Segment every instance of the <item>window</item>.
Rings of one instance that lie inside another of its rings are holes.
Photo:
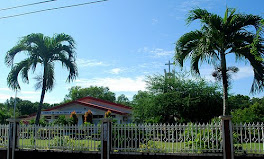
[[[105,116],[101,115],[93,115],[93,118],[103,118]]]
[[[44,116],[44,119],[49,120],[51,119],[51,116]]]

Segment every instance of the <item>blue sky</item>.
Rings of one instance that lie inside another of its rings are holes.
[[[0,68],[2,73],[0,75],[0,103],[16,94],[6,86],[6,78],[10,69],[4,65],[4,57],[7,51],[15,45],[20,38],[31,33],[42,33],[48,36],[51,36],[56,33],[65,33],[70,35],[75,39],[76,43],[77,62],[79,70],[79,77],[72,83],[65,83],[68,71],[59,64],[56,65],[55,73],[56,83],[53,91],[46,94],[44,102],[52,103],[61,102],[71,86],[77,86],[88,87],[91,85],[106,86],[117,95],[124,94],[130,98],[140,90],[145,90],[145,84],[144,80],[147,75],[159,74],[163,74],[165,68],[169,68],[163,64],[173,60],[175,43],[179,37],[185,33],[195,29],[199,29],[200,24],[195,22],[188,26],[185,22],[186,16],[189,10],[196,7],[204,8],[212,12],[223,15],[226,8],[226,6],[236,8],[240,13],[255,14],[263,16],[264,12],[263,6],[264,1],[260,0],[251,1],[231,0],[121,0],[108,0],[108,1],[95,4],[28,15],[19,17],[4,19],[0,19],[0,62]],[[253,73],[250,65],[243,62],[235,63],[234,59],[231,55],[228,59],[228,66],[239,66],[240,70],[233,78],[232,88],[230,92],[236,94],[243,94],[258,97],[262,97],[263,93],[251,95],[249,93],[253,77]],[[80,3],[90,2],[88,0],[58,0],[54,2],[6,11],[0,11],[0,17],[38,10]],[[40,95],[40,91],[35,91],[34,86],[35,82],[33,78],[42,71],[39,67],[35,75],[31,74],[31,78],[29,84],[23,84],[20,79],[21,90],[18,94],[19,98],[35,101],[39,101]],[[36,2],[36,0],[14,0],[10,1],[1,1],[0,6],[3,8]],[[207,79],[212,80],[211,73],[213,68],[205,64],[201,66],[201,75]],[[18,62],[25,57],[21,54],[14,61]],[[184,69],[190,69],[187,62]],[[180,70],[177,66],[175,70]]]

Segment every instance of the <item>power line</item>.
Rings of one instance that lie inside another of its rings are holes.
[[[46,3],[51,2],[58,1],[56,0],[49,0],[45,1],[33,3],[22,5],[12,7],[4,8],[0,9],[0,11],[10,10],[13,9],[25,7],[35,5]]]
[[[32,14],[43,12],[48,11],[61,9],[74,7],[86,5],[91,4],[102,2],[109,1],[107,0],[98,0],[100,1],[96,1],[84,3],[77,4],[65,6],[52,8],[40,10],[29,12],[24,13],[20,14],[13,15],[9,16],[0,17],[0,19],[4,19],[16,17],[21,16]]]

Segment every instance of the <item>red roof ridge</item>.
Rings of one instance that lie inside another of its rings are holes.
[[[109,110],[113,112],[116,112],[118,114],[127,114],[129,113],[125,113],[120,111],[105,107],[90,103],[87,103],[80,100],[87,99],[89,99],[96,100],[96,101],[110,104],[121,107],[129,109],[132,109],[132,107],[120,104],[119,104],[112,102],[96,98],[88,96],[81,98],[70,102],[64,103],[60,105],[46,109],[42,110],[43,111],[50,111],[56,109],[61,108],[68,105],[69,104],[75,103],[79,103],[85,105],[90,105],[96,107],[100,109]],[[33,114],[30,114],[28,118],[36,115],[36,113],[31,113]]]
[[[96,101],[110,104],[121,107],[128,109],[132,109],[132,107],[120,104],[119,104],[112,102],[104,100],[89,96],[88,96],[75,100],[78,101],[85,99],[89,99],[96,100]]]
[[[127,114],[129,113],[125,113],[118,110],[116,110],[109,108],[105,107],[90,103],[88,103],[80,101],[76,101],[76,102],[86,106],[88,105],[96,108],[105,110],[109,110],[114,113],[121,114],[122,115]]]

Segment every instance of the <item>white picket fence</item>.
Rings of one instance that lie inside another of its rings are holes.
[[[167,125],[163,124],[157,125],[119,125],[112,125],[112,148],[114,151],[133,152],[142,152],[165,153],[174,153],[185,152],[189,153],[210,152],[222,152],[222,143],[221,126],[218,122],[217,124],[183,124]]]
[[[200,153],[205,152],[220,153],[223,151],[222,140],[222,127],[220,123],[214,124],[177,124],[173,125],[159,124],[135,124],[121,125],[113,124],[112,127],[112,141],[111,139],[112,152],[138,152],[161,153]],[[66,151],[100,151],[101,143],[101,125],[86,125],[80,126],[74,125],[68,126],[70,125],[61,126],[63,125],[42,126],[30,125],[19,125],[17,131],[18,137],[18,141],[17,145],[19,149],[55,150]],[[264,123],[246,123],[244,124],[233,124],[233,141],[235,153],[243,153],[264,154]],[[9,125],[0,125],[0,148],[7,148],[8,144]]]
[[[98,151],[101,140],[101,129],[100,125],[85,125],[81,126],[73,125],[64,125],[66,126],[60,125],[47,126],[25,125],[19,125],[18,130],[18,149],[27,149],[50,150],[59,150],[82,151]]]
[[[8,139],[9,129],[9,125],[0,125],[0,148],[7,148],[8,144]]]
[[[238,124],[234,124],[233,129],[233,139],[235,152],[250,153],[255,153],[253,154],[259,153],[263,154],[264,152],[264,123],[247,123],[243,124],[242,123]]]

